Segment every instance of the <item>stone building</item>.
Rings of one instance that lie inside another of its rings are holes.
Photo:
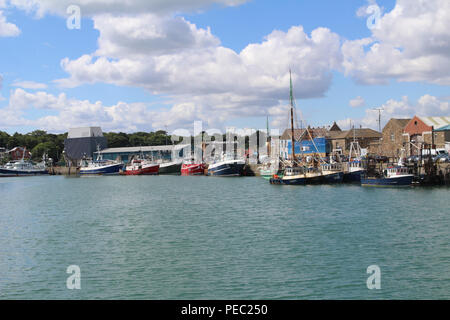
[[[404,129],[411,119],[398,119],[392,118],[388,122],[383,129],[382,133],[381,148],[379,154],[392,158],[399,158],[402,149],[407,147],[408,142],[404,135]]]
[[[348,156],[350,150],[350,146],[353,141],[357,141],[362,149],[368,149],[371,144],[379,142],[382,136],[380,132],[367,128],[362,128],[358,129],[354,129],[340,132],[332,137],[330,137],[333,152],[337,152]]]

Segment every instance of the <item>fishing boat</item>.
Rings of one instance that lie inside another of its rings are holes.
[[[262,165],[260,169],[259,169],[261,177],[267,180],[271,180],[270,179],[273,175],[278,174],[279,169],[278,168],[277,164],[276,164],[272,162],[268,162],[263,164]]]
[[[262,163],[259,169],[260,176],[267,180],[271,180],[269,179],[274,175],[279,173],[279,164],[278,159],[275,159],[271,157],[271,144],[269,132],[269,119],[267,116],[267,134],[266,143],[267,153],[267,157],[262,160]]]
[[[98,146],[97,151],[97,159],[89,161],[85,159],[82,161],[82,165],[80,169],[80,175],[118,175],[123,168],[123,164],[116,161],[108,160],[103,160],[101,151]]]
[[[334,182],[334,173],[326,178],[325,177],[322,171],[322,167],[317,164],[322,160],[317,161],[316,157],[309,157],[310,159],[309,163],[299,163],[296,157],[295,152],[294,116],[294,102],[292,81],[292,77],[290,74],[290,111],[291,133],[291,149],[292,154],[290,163],[285,165],[284,174],[282,177],[275,175],[269,180],[271,184],[280,185],[297,185],[316,184],[327,183],[329,180]],[[307,128],[305,132],[308,134],[310,139],[313,140],[310,130]]]
[[[33,162],[26,160],[20,159],[22,160],[8,162],[4,167],[0,167],[0,177],[28,176],[43,175],[49,174],[46,167],[45,164],[41,163],[37,164],[33,164]]]
[[[397,187],[406,187],[411,186],[413,181],[414,175],[409,173],[408,168],[406,167],[394,166],[396,167],[390,167],[384,170],[381,177],[367,177],[363,176],[361,179],[361,186],[386,187],[390,187],[388,186]]]
[[[344,174],[344,177],[343,182],[348,183],[360,183],[361,181],[361,177],[366,174],[366,170],[364,166],[363,161],[360,159],[352,159],[348,162],[347,166],[347,170]]]
[[[182,162],[178,161],[166,161],[168,162],[163,161],[159,161],[159,174],[164,175],[175,175],[180,174],[181,169],[182,165]]]
[[[219,159],[208,165],[208,176],[220,176],[225,177],[238,176],[242,176],[243,172],[246,162],[242,159],[237,159],[233,156],[228,154],[223,156]]]
[[[0,167],[0,177],[30,176],[43,175],[49,174],[47,169],[45,163],[46,155],[44,154],[42,162],[35,164],[32,161],[24,159],[25,149],[23,153],[22,159],[15,161],[11,161],[7,163],[4,167]]]
[[[350,183],[361,183],[361,178],[367,172],[362,159],[362,154],[360,146],[355,136],[355,128],[353,127],[354,136],[350,146],[349,160],[346,164],[346,169],[345,167],[343,182]]]
[[[328,163],[326,164],[322,164],[323,183],[333,184],[334,183],[342,183],[344,176],[344,172],[341,163]]]
[[[411,186],[413,181],[414,175],[409,173],[409,169],[404,165],[402,157],[400,159],[397,165],[389,167],[383,170],[382,175],[378,177],[371,177],[363,176],[361,179],[361,186],[386,187],[406,187]]]
[[[202,162],[201,163],[197,163],[194,159],[187,159],[189,160],[184,160],[181,167],[181,175],[183,176],[198,175],[204,175],[205,170],[206,168],[206,164]]]
[[[124,173],[126,175],[157,175],[159,172],[159,167],[160,165],[151,161],[147,159],[145,159],[141,154],[141,157],[139,158],[132,159],[130,163],[126,166]]]

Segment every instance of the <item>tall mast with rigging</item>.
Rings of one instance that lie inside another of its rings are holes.
[[[292,155],[292,163],[294,167],[296,162],[295,151],[295,144],[294,125],[294,108],[293,89],[292,80],[291,69],[290,71],[290,105],[291,125],[291,135]]]

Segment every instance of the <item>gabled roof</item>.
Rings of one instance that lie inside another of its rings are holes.
[[[355,135],[355,138],[381,138],[382,134],[372,129],[366,128],[362,128],[360,129],[354,129],[341,132],[340,134],[335,136],[333,139],[352,139]]]
[[[393,122],[397,124],[399,127],[404,128],[405,128],[407,124],[412,120],[410,119],[400,119],[392,118],[388,121],[391,122]]]
[[[324,137],[328,137],[328,135],[329,131],[325,128],[309,128],[310,133],[313,137],[314,138]],[[304,138],[305,139],[309,139],[309,135],[306,131],[306,129],[294,129],[294,138],[297,142],[298,141]],[[280,139],[283,140],[290,140],[291,138],[291,129],[286,129]]]
[[[419,117],[421,116],[417,117],[426,124],[426,125],[431,126],[435,129],[439,129],[448,125],[450,125],[450,116],[444,117]]]
[[[340,132],[342,131],[339,126],[338,126],[336,122],[334,122],[332,126],[329,130],[331,132]]]

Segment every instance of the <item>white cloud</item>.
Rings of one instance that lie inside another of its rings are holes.
[[[426,94],[418,99],[416,103],[411,102],[407,96],[403,96],[401,100],[390,99],[380,107],[383,109],[381,114],[382,120],[382,126],[386,124],[391,118],[411,118],[415,115],[422,116],[450,116],[450,99],[446,98],[440,98]],[[378,130],[378,111],[371,109],[365,109],[365,117],[359,119],[355,119],[356,126],[362,125],[364,127],[369,127]],[[345,119],[338,122],[339,126],[348,127],[349,119]]]
[[[17,81],[13,83],[12,82],[11,86],[16,87],[18,87],[26,89],[33,89],[35,90],[40,89],[46,89],[47,87],[47,85],[43,83],[40,83],[32,81]]]
[[[365,100],[360,96],[356,97],[356,98],[349,101],[349,105],[354,108],[361,107],[365,105]]]
[[[310,36],[306,34],[301,26],[293,27],[286,32],[275,31],[268,35],[262,43],[251,44],[239,53],[220,45],[219,40],[211,34],[209,30],[198,28],[184,19],[171,17],[150,19],[151,15],[143,14],[131,17],[97,16],[93,17],[96,28],[100,31],[99,46],[95,53],[82,56],[76,60],[62,59],[61,66],[71,77],[55,81],[62,87],[72,87],[87,83],[103,82],[123,86],[141,87],[155,94],[166,94],[174,105],[174,110],[180,110],[181,106],[185,106],[187,111],[174,118],[169,119],[171,123],[177,118],[181,123],[187,115],[195,114],[200,119],[212,122],[221,122],[234,117],[257,116],[265,116],[271,107],[278,106],[281,100],[287,100],[289,93],[289,69],[292,68],[295,93],[297,98],[322,97],[330,86],[332,78],[332,70],[340,67],[341,61],[339,36],[324,28],[319,28],[313,31]]]
[[[4,15],[2,10],[0,10],[0,37],[14,37],[19,35],[20,34],[20,30],[19,29],[15,24],[7,22],[6,18]]]
[[[399,81],[421,81],[444,85],[450,85],[450,0],[398,0],[393,10],[383,15],[379,23],[379,27],[372,30],[372,36],[369,38],[345,41],[342,47],[345,74],[351,76],[359,82],[367,84],[387,84],[390,79],[395,79]]]

